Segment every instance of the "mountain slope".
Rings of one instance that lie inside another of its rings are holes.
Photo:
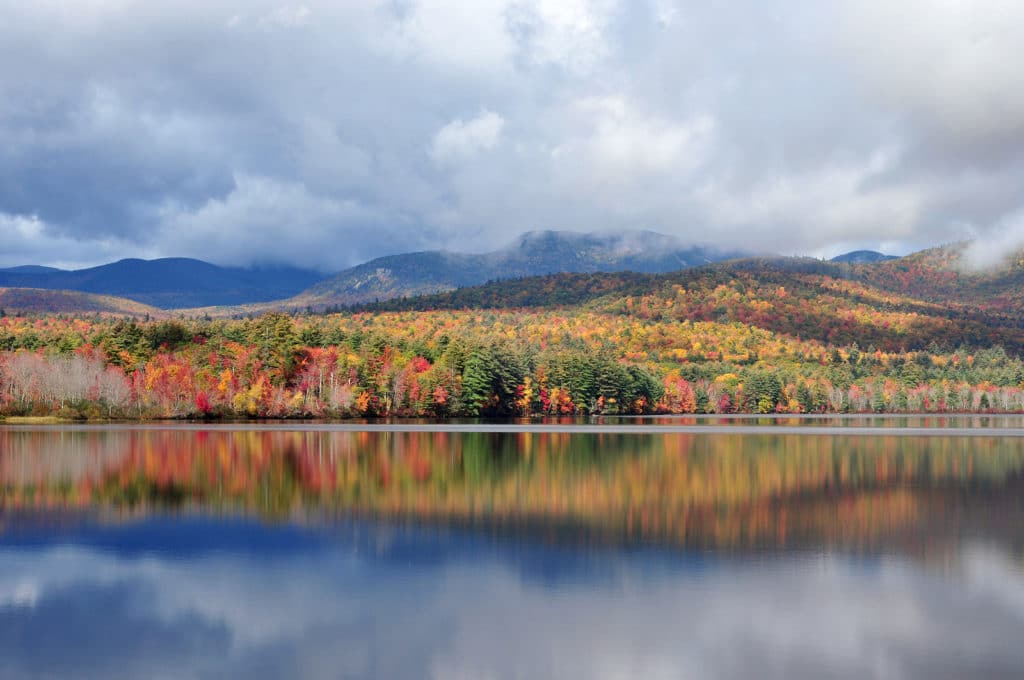
[[[154,260],[127,259],[101,266],[73,271],[54,270],[42,271],[34,266],[0,270],[0,286],[64,290],[70,290],[129,298],[152,306],[169,309],[266,301],[290,297],[324,277],[319,273],[295,268],[254,268],[250,269],[222,267],[198,260],[183,258],[166,258]]]
[[[904,283],[892,276],[892,260],[868,265],[851,265],[806,258],[745,258],[664,274],[606,273],[567,273],[492,283],[425,297],[390,301],[362,307],[374,311],[486,308],[499,309],[583,305],[596,312],[620,314],[643,319],[740,323],[791,336],[835,344],[852,344],[886,350],[925,349],[933,343],[948,347],[967,345],[983,347],[999,344],[1016,353],[1024,349],[1024,296],[1016,298],[1018,280],[1010,275],[999,279],[1004,287],[992,289],[1009,301],[999,306],[980,307],[970,295],[941,295],[945,289],[935,284],[927,288],[934,296],[914,295],[902,290]],[[929,274],[923,280],[946,281],[946,270],[924,270],[918,259],[912,259],[909,272]]]
[[[65,271],[57,268],[38,265],[22,265],[24,266],[19,266],[0,269],[1,272],[20,274],[44,274]]]
[[[1019,316],[1024,308],[1024,253],[1008,253],[1004,261],[982,269],[971,267],[964,258],[970,244],[956,243],[925,250],[894,260],[867,267],[854,267],[857,276],[866,283],[925,300],[942,303],[950,302],[993,314]]]
[[[441,292],[501,279],[505,280],[561,272],[635,271],[648,273],[673,271],[739,256],[739,253],[686,245],[673,238],[652,232],[630,232],[613,235],[550,231],[528,232],[504,249],[484,254],[464,254],[441,251],[429,251],[382,257],[346,270],[315,285],[288,303],[321,307],[354,304]]]
[[[876,251],[866,250],[856,250],[839,255],[830,259],[831,262],[851,264],[870,264],[894,259],[898,259],[894,256],[885,254]]]
[[[73,291],[23,288],[0,288],[0,307],[6,314],[21,313],[43,314],[52,313],[99,313],[104,314],[159,317],[163,314],[161,310],[129,299]]]

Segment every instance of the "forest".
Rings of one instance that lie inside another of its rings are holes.
[[[992,332],[983,326],[978,341],[949,346],[941,339],[954,336],[937,315],[927,317],[885,299],[886,309],[849,304],[841,294],[814,305],[767,283],[739,292],[743,278],[695,292],[674,286],[642,296],[604,297],[584,305],[505,309],[348,312],[322,315],[274,313],[239,319],[190,318],[143,320],[124,317],[8,314],[0,317],[0,416],[53,416],[65,419],[447,417],[510,417],[636,414],[1007,412],[1024,412],[1024,362],[999,344],[982,344]],[[870,291],[855,287],[856,296],[870,301]],[[789,324],[790,333],[780,332],[782,320]],[[877,336],[859,329],[878,329]]]

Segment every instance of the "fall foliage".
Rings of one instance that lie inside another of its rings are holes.
[[[776,289],[770,294],[776,305],[761,315],[732,319],[763,306],[756,296],[741,297],[734,287],[716,286],[711,293],[730,312],[715,320],[717,306],[702,313],[705,298],[676,286],[666,295],[601,299],[598,304],[567,308],[358,312],[316,316],[276,313],[240,320],[140,320],[61,316],[3,316],[0,321],[0,408],[7,415],[56,414],[68,417],[171,418],[194,417],[424,417],[673,413],[1024,412],[1024,363],[998,346],[943,348],[934,342],[913,350],[836,343],[770,330],[789,291]],[[850,334],[859,325],[901,333],[900,312],[892,312],[889,325],[851,313]]]

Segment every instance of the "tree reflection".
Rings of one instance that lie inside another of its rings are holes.
[[[698,434],[369,432],[165,429],[153,430],[30,431],[0,430],[0,503],[4,509],[94,508],[129,514],[176,510],[257,514],[270,519],[344,513],[492,525],[511,529],[528,527],[559,528],[596,540],[659,541],[696,547],[751,548],[840,542],[858,547],[904,535],[971,506],[971,498],[1015,498],[1024,467],[1024,450],[1014,438],[952,437]]]

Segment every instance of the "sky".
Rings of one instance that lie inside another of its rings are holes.
[[[0,267],[31,263],[76,267],[131,257],[191,256],[223,264],[291,264],[331,271],[384,254],[434,248],[479,252],[500,247],[524,231],[542,229],[589,231],[654,230],[691,242],[825,256],[862,246],[897,253],[970,238],[979,262],[1024,243],[1024,96],[1018,61],[1024,38],[1024,3],[1014,0],[793,0],[789,2],[682,0],[273,0],[0,0]]]

